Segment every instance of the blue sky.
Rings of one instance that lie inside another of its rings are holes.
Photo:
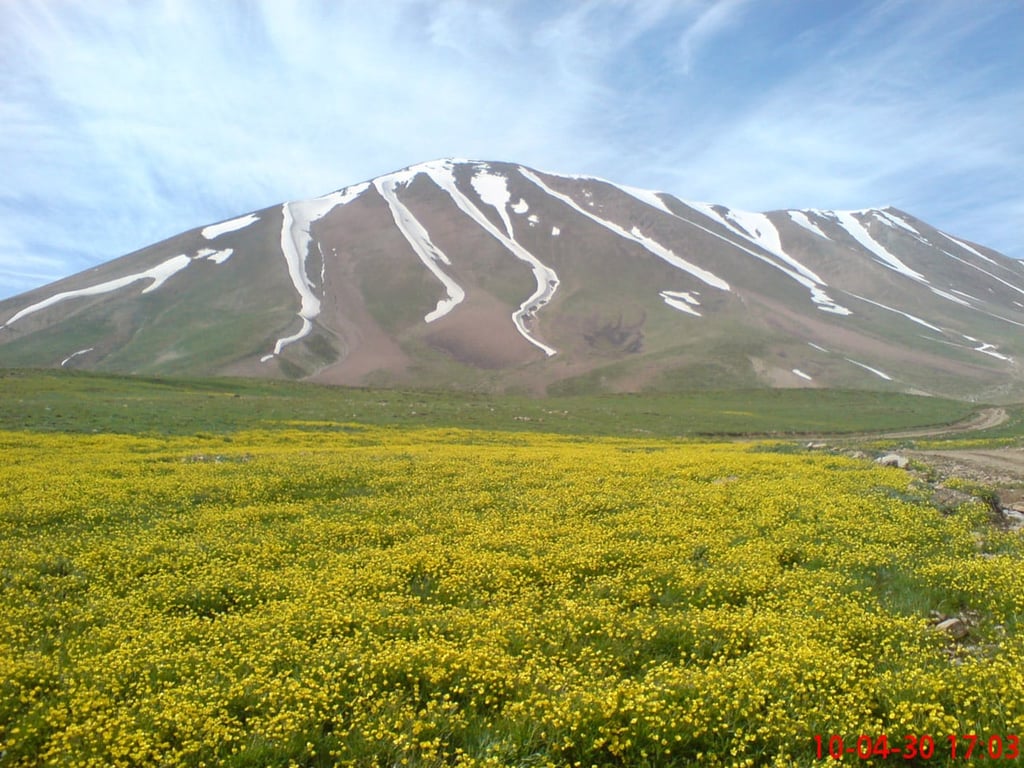
[[[1015,0],[374,0],[304,2],[297,0],[16,0],[0,3],[0,297],[14,295],[192,228],[287,200],[311,197],[418,162],[448,156],[517,162],[545,170],[596,175],[624,183],[745,209],[899,207],[951,233],[1024,258],[1024,2]]]

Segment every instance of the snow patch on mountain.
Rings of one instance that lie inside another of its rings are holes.
[[[424,317],[425,322],[430,323],[448,314],[465,299],[465,291],[441,268],[440,264],[451,265],[451,261],[446,254],[431,241],[428,232],[405,205],[398,198],[396,189],[412,180],[399,177],[382,177],[374,182],[377,190],[387,203],[397,227],[422,262],[437,278],[445,288],[447,297],[438,301],[435,308]]]
[[[226,233],[237,231],[250,225],[259,220],[258,216],[254,214],[247,215],[216,224],[205,227],[201,233],[204,238],[210,240],[214,239]]]
[[[812,300],[820,310],[843,316],[852,314],[848,308],[838,304],[823,290],[827,285],[811,271],[800,265],[803,271],[796,271],[761,253],[757,252],[689,219],[678,214],[673,214],[678,218],[688,223],[773,267],[808,289]],[[706,203],[686,201],[686,205],[696,212],[724,225],[730,231],[751,243],[768,250],[756,238],[761,235],[751,235],[717,211],[714,206]],[[787,264],[791,261],[799,263],[787,255],[772,254],[780,258]]]
[[[827,240],[830,238],[813,222],[810,219],[805,212],[796,210],[789,210],[787,212],[791,220],[799,226]]]
[[[951,289],[951,292],[959,295],[973,301],[980,301],[978,298],[972,295],[956,289]]]
[[[886,210],[871,210],[870,213],[875,220],[893,229],[902,230],[922,244],[931,248],[936,247],[914,227],[901,218]],[[929,285],[930,290],[936,295],[959,305],[973,308],[969,302],[951,294],[960,292],[951,288],[948,292]],[[957,259],[970,266],[980,269],[966,260]],[[922,282],[928,283],[922,277]]]
[[[920,232],[906,221],[884,209],[871,211],[877,220],[886,225],[891,227],[903,229],[913,235],[917,239],[925,243],[929,243]]]
[[[867,212],[877,221],[893,229],[902,230],[922,244],[931,248],[936,247],[914,227],[899,217],[886,210],[873,209]],[[950,288],[951,293],[929,285],[930,290],[936,295],[959,305],[973,308],[969,302],[951,294],[958,292]],[[975,266],[966,261],[960,260],[971,266]],[[928,281],[921,278],[922,282],[928,283]],[[887,253],[887,249],[881,248]]]
[[[526,214],[529,210],[529,206],[524,199],[520,198],[516,203],[511,206],[511,210],[518,215]]]
[[[315,287],[306,270],[306,261],[313,238],[311,229],[314,222],[322,218],[337,207],[348,203],[357,198],[369,188],[369,183],[363,183],[320,197],[305,201],[286,203],[282,206],[282,226],[280,240],[281,251],[285,260],[289,277],[300,298],[300,308],[298,315],[301,321],[300,330],[294,334],[280,338],[275,342],[274,351],[261,357],[261,362],[266,362],[280,354],[285,347],[307,336],[312,331],[312,322],[321,312],[321,300],[315,293]]]
[[[184,255],[178,255],[158,265],[145,273],[146,277],[152,278],[153,282],[142,291],[143,294],[152,293],[161,287],[168,279],[187,267],[191,263],[191,259]]]
[[[234,252],[232,248],[228,248],[222,250],[204,249],[197,253],[196,258],[212,261],[217,264],[222,264],[229,259]]]
[[[938,289],[933,286],[930,286],[931,291],[936,295],[953,302],[964,306],[971,307],[971,304],[967,301],[959,297],[945,291]]]
[[[890,269],[925,284],[929,282],[922,274],[913,270],[872,237],[865,227],[852,215],[859,212],[843,211],[828,211],[827,214],[832,216],[846,232],[868,251],[878,257],[880,263]]]
[[[615,184],[611,182],[606,182],[638,200],[648,205],[671,215],[672,211],[669,209],[661,198],[659,193],[652,191],[629,186]]]
[[[1012,362],[1012,358],[996,351],[997,347],[994,345],[986,343],[981,343],[979,347],[974,348],[974,351],[980,352],[1001,360],[1003,361]]]
[[[1024,295],[1024,289],[1021,288],[1003,279],[983,268],[949,252],[943,249],[939,249],[942,253],[951,258],[984,274],[1010,288]]]
[[[310,236],[308,225],[301,213],[297,221],[293,204],[286,203],[282,207],[283,222],[281,233],[281,250],[286,262],[288,273],[293,285],[300,297],[300,308],[299,315],[303,325],[298,333],[278,340],[275,345],[273,355],[278,355],[285,346],[302,338],[310,332],[312,327],[311,321],[319,315],[321,307],[320,300],[313,291],[314,287],[305,270],[305,262]]]
[[[729,284],[718,276],[677,256],[669,249],[652,239],[643,235],[636,226],[630,232],[617,224],[597,216],[581,207],[569,196],[555,191],[537,176],[525,168],[519,168],[521,174],[551,196],[561,201],[579,213],[624,238],[637,243],[654,255],[675,267],[693,276],[710,286],[725,291],[730,291]]]
[[[902,316],[918,324],[935,331],[944,334],[944,330],[918,317],[886,305],[856,294],[850,293],[849,295],[860,300],[886,310]]]
[[[513,237],[512,225],[507,209],[510,202],[510,193],[507,186],[507,180],[505,176],[490,172],[488,165],[477,166],[476,172],[472,178],[471,184],[484,203],[491,205],[495,208],[504,223],[506,232],[509,237]]]
[[[67,363],[76,357],[86,354],[89,352],[94,351],[94,347],[90,347],[85,349],[77,351],[73,353],[61,361],[60,367],[65,367]]]
[[[992,264],[997,264],[997,262],[989,257],[981,253],[966,243],[944,232],[939,231],[939,234],[951,241],[965,250]]]
[[[664,193],[617,183],[603,178],[594,176],[565,174],[549,171],[542,171],[545,175],[570,180],[595,182],[611,186],[631,196],[647,205],[672,215],[672,211],[667,206],[661,197]],[[584,190],[583,194],[587,199],[587,206],[593,206],[592,193],[588,190]]]
[[[778,230],[765,214],[730,209],[726,208],[726,212],[723,216],[716,207],[705,203],[687,203],[692,207],[721,222],[728,228],[735,233],[767,251],[787,264],[806,278],[823,287],[828,286],[818,275],[784,251]]]
[[[117,290],[142,280],[152,280],[151,284],[140,292],[144,294],[153,292],[163,285],[168,279],[191,264],[193,260],[184,254],[173,257],[145,271],[75,290],[60,292],[20,310],[8,319],[1,327],[6,327],[26,316],[66,300],[86,296],[99,295]]]
[[[700,301],[693,295],[697,292],[671,291],[666,290],[659,293],[659,296],[664,300],[666,304],[685,313],[699,317],[703,316],[699,312],[692,308],[700,305]]]
[[[301,325],[300,330],[289,336],[280,338],[276,341],[274,351],[261,357],[261,362],[268,362],[278,355],[284,347],[307,336],[312,331],[312,323],[310,319],[300,315]]]
[[[848,358],[843,358],[847,361],[866,370],[887,381],[893,381],[892,377],[885,373],[877,369],[852,359]]]
[[[792,369],[792,373],[805,380],[809,381],[813,380],[811,376],[798,369]]]
[[[524,338],[550,356],[556,355],[556,350],[534,337],[526,323],[531,318],[552,298],[559,284],[557,273],[516,241],[498,230],[482,213],[457,187],[450,162],[442,162],[420,165],[416,169],[425,172],[437,186],[447,192],[458,208],[497,240],[514,255],[531,266],[537,285],[535,292],[522,303],[512,316],[514,325]]]

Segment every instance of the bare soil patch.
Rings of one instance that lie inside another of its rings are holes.
[[[956,475],[991,485],[1017,485],[1024,484],[1024,448],[1014,447],[974,450],[939,450],[927,451],[909,450],[902,453],[933,467],[943,475]]]
[[[1004,408],[988,408],[983,410],[966,420],[950,425],[881,433],[874,436],[881,438],[911,438],[955,434],[966,432],[979,431],[996,427],[1004,423],[1009,419],[1009,415]]]

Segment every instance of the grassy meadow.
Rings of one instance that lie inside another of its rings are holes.
[[[19,372],[0,378],[0,766],[659,766],[964,765],[950,757],[949,735],[998,736],[1010,755],[1012,736],[1024,734],[1024,540],[992,525],[986,505],[973,502],[939,512],[907,473],[832,454],[778,449],[775,444],[684,439],[716,431],[796,433],[864,428],[847,412],[857,403],[869,421],[895,427],[957,420],[970,410],[961,403],[835,392],[823,405],[794,394],[536,400],[341,390],[262,382],[181,382]],[[903,748],[907,734],[933,736],[934,758],[816,759],[814,737],[838,734],[852,747],[861,733]],[[970,617],[968,635],[958,639],[932,627],[931,612]],[[728,421],[726,411],[752,411],[749,420]]]
[[[325,420],[397,427],[445,427],[605,436],[722,437],[757,435],[792,435],[892,430],[953,423],[973,413],[975,406],[959,401],[871,391],[845,391],[804,389],[782,390],[683,391],[675,394],[591,395],[539,398],[462,393],[339,388],[281,381],[245,379],[169,379],[117,376],[91,373],[0,369],[0,428],[66,432],[152,434],[228,433],[247,428],[270,428],[296,419]]]

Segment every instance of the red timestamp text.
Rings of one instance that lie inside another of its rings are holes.
[[[1016,760],[1020,754],[1020,738],[1015,734],[981,736],[975,734],[949,735],[936,737],[926,734],[907,734],[901,737],[890,738],[887,734],[874,735],[862,734],[848,740],[838,734],[826,735],[814,735],[813,740],[817,758],[839,760],[849,756],[866,760],[876,758],[901,758],[907,760],[929,760],[935,758],[958,760]]]

